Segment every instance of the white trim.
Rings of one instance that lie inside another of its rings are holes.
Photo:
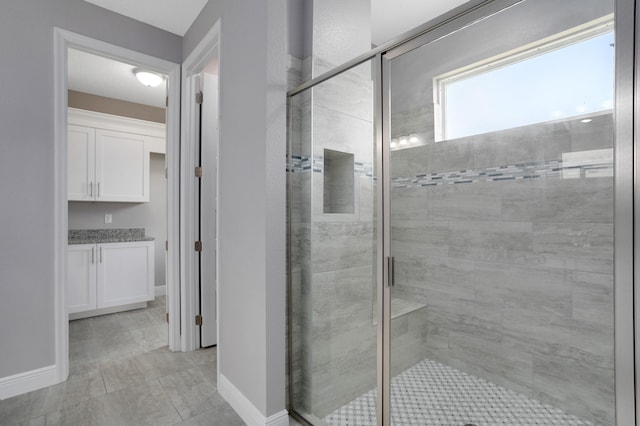
[[[67,134],[67,46],[66,32],[54,27],[54,134],[55,138],[54,153],[54,219],[54,268],[55,272],[54,281],[54,314],[56,383],[62,382],[67,379],[69,370],[68,340],[68,320],[65,291],[66,277],[68,221],[67,180],[67,148],[66,144]]]
[[[166,124],[108,114],[68,107],[68,124],[72,124],[77,125],[124,132],[160,138],[164,139],[166,136]]]
[[[195,136],[197,131],[198,119],[194,101],[197,88],[195,83],[197,76],[217,54],[219,58],[220,20],[219,19],[188,56],[182,65],[182,113],[181,176],[181,193],[183,197],[181,205],[181,292],[181,321],[183,325],[181,345],[184,351],[194,350],[200,346],[200,335],[193,319],[199,312],[199,291],[196,280],[196,257],[193,248],[193,244],[196,239],[195,207],[196,181],[193,174],[196,153]],[[219,281],[216,276],[216,287]],[[219,251],[216,247],[216,257]],[[218,366],[220,361],[218,357]]]
[[[12,397],[53,385],[58,383],[58,369],[56,365],[49,366],[29,371],[6,377],[0,379],[0,400]]]
[[[167,237],[168,245],[166,257],[167,267],[166,280],[168,304],[168,312],[171,318],[180,318],[180,297],[181,293],[180,278],[180,171],[180,98],[181,94],[180,85],[180,65],[172,64],[173,68],[169,74],[167,92],[169,100],[167,116],[166,164],[168,177],[167,183],[168,207],[167,216],[168,230]],[[175,351],[180,349],[180,335],[181,331],[179,321],[169,320],[169,349]]]
[[[231,406],[248,426],[289,426],[289,416],[286,410],[281,411],[271,416],[266,417],[253,405],[249,399],[244,396],[223,374],[219,374],[218,383],[218,390],[220,394]]]
[[[282,410],[282,411],[271,416],[265,419],[265,426],[290,426],[290,420],[289,415],[287,410]]]
[[[166,295],[166,285],[156,285],[154,288],[154,293],[155,297],[163,296]]]
[[[54,154],[55,166],[54,210],[55,226],[54,234],[55,272],[55,350],[57,377],[58,383],[66,380],[68,373],[68,317],[65,304],[66,263],[68,222],[67,213],[67,145],[67,49],[71,47],[128,63],[167,75],[169,104],[167,116],[168,190],[168,240],[176,244],[170,244],[167,256],[167,283],[170,295],[169,313],[171,318],[179,318],[179,244],[179,178],[180,70],[180,65],[54,27],[54,105],[55,135]],[[176,349],[180,334],[179,321],[170,321],[169,326],[169,346],[172,351]]]

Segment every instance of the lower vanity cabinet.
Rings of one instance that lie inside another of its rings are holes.
[[[67,259],[67,277],[66,296],[68,313],[74,313],[87,311],[97,309],[96,296],[96,284],[97,280],[95,254],[96,256],[96,244],[77,244],[68,246]]]
[[[128,242],[89,244],[68,245],[67,275],[67,282],[66,295],[68,314],[115,307],[154,300],[154,241],[136,241]]]

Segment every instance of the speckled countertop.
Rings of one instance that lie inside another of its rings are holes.
[[[107,243],[123,242],[142,241],[153,241],[155,238],[146,236],[144,228],[122,228],[118,229],[100,229],[78,230],[68,230],[68,244],[84,244]]]

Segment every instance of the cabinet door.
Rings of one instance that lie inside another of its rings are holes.
[[[66,297],[68,313],[75,313],[96,309],[96,244],[83,244],[81,245],[68,245],[67,268],[67,274]]]
[[[96,195],[96,201],[145,202],[149,202],[149,152],[146,136],[100,129],[96,129],[96,178],[97,182]]]
[[[141,242],[98,244],[97,299],[98,308],[102,308],[154,300],[154,250],[153,241],[144,241]]]
[[[87,127],[72,125],[68,125],[68,159],[67,163],[68,173],[68,199],[74,201],[89,201],[94,199],[96,187],[95,186],[95,129]]]

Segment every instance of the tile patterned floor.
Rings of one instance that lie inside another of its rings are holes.
[[[495,426],[499,425],[518,426],[594,426],[594,424],[564,413],[562,410],[526,397],[518,393],[434,361],[426,359],[406,370],[392,379],[392,423],[396,426],[414,425],[427,426],[462,426],[470,424],[480,426]],[[375,426],[376,393],[372,390],[330,414],[324,419],[327,424],[333,426]]]
[[[65,425],[74,426],[126,426],[130,425],[237,426],[245,424],[217,392],[216,373],[216,348],[185,353],[169,351],[167,345],[167,326],[165,320],[165,298],[161,297],[150,303],[146,309],[71,321],[69,330],[70,350],[70,376],[66,382],[50,387],[0,401],[0,425],[35,426]]]

